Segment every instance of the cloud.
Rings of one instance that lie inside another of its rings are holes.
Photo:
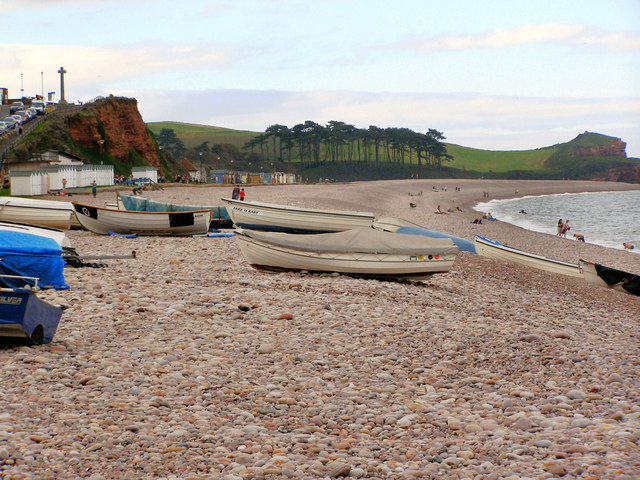
[[[173,44],[144,43],[130,45],[100,46],[4,44],[0,56],[0,61],[5,71],[29,72],[33,73],[43,71],[51,74],[58,69],[60,65],[64,65],[75,84],[80,88],[84,85],[96,82],[96,78],[100,78],[99,83],[115,82],[136,77],[156,74],[169,70],[196,70],[204,68],[220,68],[232,63],[236,55],[232,49],[208,44]]]
[[[526,25],[505,29],[496,29],[485,33],[469,35],[453,35],[432,37],[426,40],[413,42],[410,47],[423,52],[454,51],[474,49],[493,49],[527,45],[548,43],[589,46],[597,46],[609,51],[640,50],[640,34],[633,32],[606,32],[602,30],[579,25],[567,25],[555,24]]]

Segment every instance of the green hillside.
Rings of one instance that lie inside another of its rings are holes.
[[[246,142],[257,136],[261,132],[254,132],[239,130],[235,130],[219,127],[167,121],[168,122],[155,122],[147,123],[148,127],[156,137],[163,129],[172,129],[180,140],[184,143],[186,148],[193,148],[201,144],[206,141],[210,146],[216,144],[231,144],[236,146],[241,149]]]
[[[278,163],[284,168],[296,170],[303,175],[331,178],[350,179],[405,178],[417,172],[431,177],[476,177],[480,175],[496,178],[542,179],[564,178],[585,179],[603,177],[610,168],[629,167],[640,164],[639,159],[625,158],[623,145],[618,138],[590,132],[585,132],[565,143],[530,150],[514,151],[497,151],[476,149],[453,144],[444,143],[451,160],[443,162],[442,168],[418,166],[415,154],[398,164],[383,164],[374,168],[372,162],[358,163],[330,163],[302,168],[296,154]],[[156,122],[147,125],[156,136],[163,128],[172,129],[188,150],[208,141],[208,146],[230,144],[240,149],[248,142],[264,132],[241,131],[218,127],[174,122]],[[236,157],[236,165],[242,165]],[[247,167],[252,164],[245,162]]]
[[[544,163],[554,151],[553,147],[549,147],[535,150],[513,151],[495,151],[475,149],[452,144],[446,144],[448,154],[452,156],[453,160],[447,164],[449,167],[464,170],[482,171],[503,172],[514,170],[539,170],[544,168]]]

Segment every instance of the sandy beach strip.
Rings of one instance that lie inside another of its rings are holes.
[[[420,282],[387,282],[326,274],[266,273],[252,269],[243,260],[233,238],[109,237],[73,229],[68,236],[81,256],[137,252],[136,260],[107,260],[108,268],[64,269],[69,291],[44,291],[42,296],[66,307],[53,343],[42,346],[0,347],[0,477],[8,479],[319,479],[343,477],[381,479],[445,478],[449,479],[598,478],[625,480],[640,477],[640,406],[639,379],[640,298],[588,285],[581,281],[461,252],[451,272]],[[245,186],[246,199],[300,206],[374,212],[378,217],[393,216],[472,240],[476,233],[528,251],[571,262],[583,258],[640,274],[640,255],[525,230],[501,222],[471,223],[479,215],[470,208],[488,191],[493,198],[552,193],[638,189],[637,185],[603,182],[436,180],[426,179],[315,185]],[[144,196],[173,203],[220,205],[220,198],[231,196],[231,186],[168,186],[163,191],[147,191]],[[114,191],[101,191],[96,198],[80,195],[64,199],[99,205],[116,200]],[[462,213],[435,215],[437,204],[446,209],[461,206]]]

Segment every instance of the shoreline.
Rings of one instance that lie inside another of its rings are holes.
[[[42,292],[41,297],[66,306],[53,343],[40,346],[0,347],[3,387],[0,397],[0,478],[103,479],[110,478],[228,480],[358,478],[407,480],[417,478],[490,479],[501,478],[608,478],[623,480],[639,477],[640,399],[637,382],[640,298],[594,286],[585,282],[461,252],[449,274],[437,274],[425,282],[389,282],[323,274],[265,273],[246,265],[232,237],[102,237],[82,229],[67,232],[80,256],[137,252],[136,260],[106,260],[107,268],[65,268],[68,290]],[[342,210],[371,211],[380,217],[393,216],[468,239],[477,233],[522,249],[568,261],[596,259],[609,266],[640,272],[640,255],[524,230],[498,221],[474,226],[471,205],[488,189],[492,199],[525,189],[516,182],[404,180],[366,183],[245,187],[248,200]],[[144,195],[176,204],[217,205],[233,188],[173,187]],[[543,193],[568,188],[606,188],[606,184],[564,186],[551,182],[527,184],[527,190]],[[98,205],[115,200],[113,192],[99,192],[96,198],[83,196],[83,202]],[[445,208],[461,205],[463,213],[435,215],[437,204]],[[430,192],[433,185],[448,185],[448,192]],[[638,187],[613,184],[623,190]]]

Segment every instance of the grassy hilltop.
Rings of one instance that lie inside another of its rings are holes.
[[[595,133],[585,132],[569,142],[530,150],[514,151],[497,151],[476,149],[444,142],[451,160],[443,163],[443,167],[436,170],[423,166],[418,168],[415,156],[402,164],[373,166],[369,163],[363,164],[341,164],[325,165],[315,168],[297,169],[303,176],[333,178],[344,180],[396,178],[405,178],[417,172],[422,176],[470,178],[482,175],[498,178],[546,179],[561,178],[588,179],[606,177],[608,169],[632,167],[640,164],[638,159],[625,158],[624,153],[624,144],[620,139]],[[172,129],[188,150],[206,142],[210,146],[218,144],[230,144],[240,149],[249,141],[263,133],[209,126],[174,122],[156,122],[146,124],[156,136],[163,129]],[[293,157],[287,167],[295,167],[298,161]]]

